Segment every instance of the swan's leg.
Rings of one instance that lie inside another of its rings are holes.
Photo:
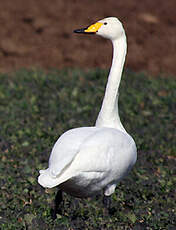
[[[109,211],[111,207],[111,197],[109,196],[104,195],[103,199],[103,203],[106,209]]]
[[[57,214],[62,214],[62,211],[60,205],[63,200],[62,191],[60,190],[58,190],[57,194],[56,194],[54,202],[54,206],[52,210],[51,208],[51,215],[53,220],[57,218]]]
[[[106,187],[104,192],[103,203],[106,209],[106,215],[108,211],[109,215],[111,212],[111,198],[110,194],[111,196],[114,192],[116,187],[116,184],[111,184]]]

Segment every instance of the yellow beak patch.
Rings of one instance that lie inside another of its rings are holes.
[[[85,30],[84,31],[84,32],[93,33],[97,32],[103,24],[103,23],[98,22],[96,23],[91,25]]]

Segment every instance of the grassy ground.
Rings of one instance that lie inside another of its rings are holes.
[[[52,71],[48,73],[32,70],[23,70],[11,75],[0,74],[0,147],[1,151],[0,172],[0,223],[1,229],[70,229],[74,230],[95,229],[103,230],[133,229],[137,230],[150,229],[165,229],[174,230],[176,225],[176,148],[175,140],[176,110],[175,104],[176,96],[176,81],[172,78],[163,78],[151,79],[142,74],[138,75],[128,71],[123,76],[120,92],[120,109],[121,119],[126,129],[134,138],[138,147],[138,160],[133,170],[127,178],[121,182],[112,197],[112,206],[110,215],[106,215],[102,203],[102,196],[94,198],[81,200],[73,198],[65,194],[64,201],[63,216],[59,215],[55,221],[51,220],[50,212],[51,204],[57,189],[45,190],[39,186],[37,182],[38,170],[47,167],[48,158],[53,144],[61,133],[72,127],[87,126],[93,125],[100,107],[105,85],[107,72],[100,70],[84,72],[78,70]]]

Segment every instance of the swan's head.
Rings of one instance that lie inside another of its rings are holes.
[[[80,29],[73,31],[76,33],[92,34],[96,34],[111,40],[115,40],[118,39],[125,34],[122,24],[116,17],[110,17],[100,20],[93,24],[85,28]]]

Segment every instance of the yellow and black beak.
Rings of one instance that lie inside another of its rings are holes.
[[[90,34],[95,34],[100,29],[103,24],[104,23],[98,22],[96,22],[96,23],[89,26],[85,28],[74,30],[73,32],[77,33]]]

